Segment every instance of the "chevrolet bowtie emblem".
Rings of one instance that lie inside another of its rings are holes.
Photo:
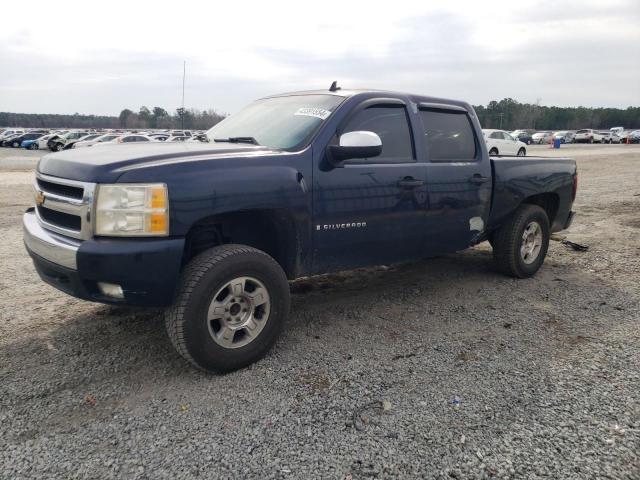
[[[35,199],[36,205],[39,206],[43,205],[45,200],[45,197],[42,191],[37,190],[36,192]]]

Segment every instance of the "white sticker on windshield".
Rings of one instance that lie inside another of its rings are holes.
[[[319,118],[322,120],[326,119],[331,113],[330,111],[322,108],[306,107],[302,107],[297,110],[293,115],[309,116]]]

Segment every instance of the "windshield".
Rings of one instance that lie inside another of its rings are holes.
[[[302,147],[319,128],[322,124],[345,98],[339,96],[317,94],[319,95],[297,95],[269,98],[256,101],[237,113],[227,118],[210,129],[207,134],[210,141],[220,141],[238,139],[254,139],[257,144],[280,149],[292,149]]]

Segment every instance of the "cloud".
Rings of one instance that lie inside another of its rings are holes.
[[[452,2],[437,7],[400,0],[384,7],[328,0],[311,12],[302,2],[244,2],[205,4],[184,2],[175,8],[157,8],[144,2],[117,2],[104,6],[71,3],[55,8],[67,12],[64,22],[51,20],[53,14],[44,2],[35,1],[28,22],[4,22],[0,37],[0,110],[31,112],[117,114],[123,107],[160,106],[172,110],[181,104],[182,59],[187,59],[186,106],[232,112],[256,97],[283,91],[326,87],[336,78],[343,86],[391,89],[464,99],[476,104],[506,97],[555,105],[624,106],[640,104],[640,62],[638,58],[640,7],[636,0],[561,2],[542,1]],[[18,4],[5,5],[4,18],[19,18],[11,12]]]

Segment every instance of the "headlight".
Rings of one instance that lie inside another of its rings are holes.
[[[167,236],[169,232],[168,192],[165,184],[120,184],[108,185],[98,185],[96,208],[95,235],[116,236]]]

